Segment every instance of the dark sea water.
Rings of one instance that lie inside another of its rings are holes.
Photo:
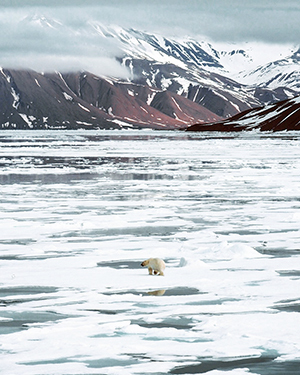
[[[296,375],[300,371],[300,133],[244,133],[236,134],[139,131],[1,131],[0,137],[0,373],[5,375],[128,374],[224,374]],[[161,257],[167,264],[165,276],[150,276],[140,263],[150,257]]]

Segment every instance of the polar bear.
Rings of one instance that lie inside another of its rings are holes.
[[[166,266],[164,261],[162,259],[158,258],[149,258],[141,263],[141,266],[147,266],[149,274],[152,275],[152,270],[154,274],[155,275],[159,275],[164,276],[164,271]]]

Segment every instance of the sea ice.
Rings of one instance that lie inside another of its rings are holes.
[[[268,367],[283,373],[297,374],[300,362],[299,299],[300,278],[299,265],[300,218],[299,213],[300,154],[299,135],[295,133],[188,134],[180,132],[120,131],[0,131],[0,213],[0,372],[6,374],[141,374],[185,373],[197,369],[212,374],[220,374],[227,370],[236,375],[251,373],[269,374]],[[139,264],[148,257],[161,257],[166,263],[165,277],[150,276]]]

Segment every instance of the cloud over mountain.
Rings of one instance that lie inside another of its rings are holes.
[[[2,37],[0,43],[0,65],[8,67],[27,67],[39,70],[63,70],[78,69],[91,70],[97,74],[126,76],[127,72],[116,63],[113,57],[118,55],[118,45],[112,40],[101,39],[91,28],[91,22],[115,25],[125,28],[132,28],[168,36],[190,36],[200,40],[204,39],[221,42],[257,41],[267,43],[298,44],[300,37],[299,19],[300,15],[300,3],[295,0],[290,0],[283,3],[277,0],[253,1],[247,3],[236,0],[219,0],[204,1],[190,0],[186,3],[179,0],[129,0],[125,1],[117,0],[71,0],[58,1],[54,0],[45,1],[39,0],[2,0],[0,6],[0,30]],[[43,16],[44,22],[38,22]]]
[[[116,40],[108,40],[97,33],[90,22],[86,22],[80,25],[70,24],[63,24],[59,21],[37,13],[21,18],[19,13],[19,17],[15,17],[13,21],[4,16],[0,17],[0,29],[5,30],[5,38],[1,38],[0,43],[0,65],[5,67],[21,69],[28,68],[39,71],[65,71],[88,70],[100,75],[108,75],[120,77],[128,77],[128,70],[120,65],[115,58],[121,53]]]
[[[204,35],[216,40],[236,41],[253,40],[288,43],[298,42],[300,34],[298,23],[300,12],[300,3],[296,0],[289,0],[284,2],[277,0],[253,0],[249,2],[242,2],[238,0],[212,0],[208,1],[190,0],[186,3],[179,0],[129,0],[125,1],[119,0],[69,0],[60,1],[54,0],[1,0],[0,9],[13,16],[16,12],[37,11],[61,18],[74,24],[92,18],[100,21],[119,25],[123,27],[133,27],[152,32],[160,32],[164,34],[178,32],[185,33],[189,35]]]

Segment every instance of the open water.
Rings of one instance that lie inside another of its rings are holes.
[[[300,133],[240,133],[236,134],[139,131],[1,131],[0,136],[0,373],[5,375],[130,374],[240,374],[283,375],[300,374]],[[151,276],[139,263],[150,257],[162,257],[167,264],[165,276]]]

